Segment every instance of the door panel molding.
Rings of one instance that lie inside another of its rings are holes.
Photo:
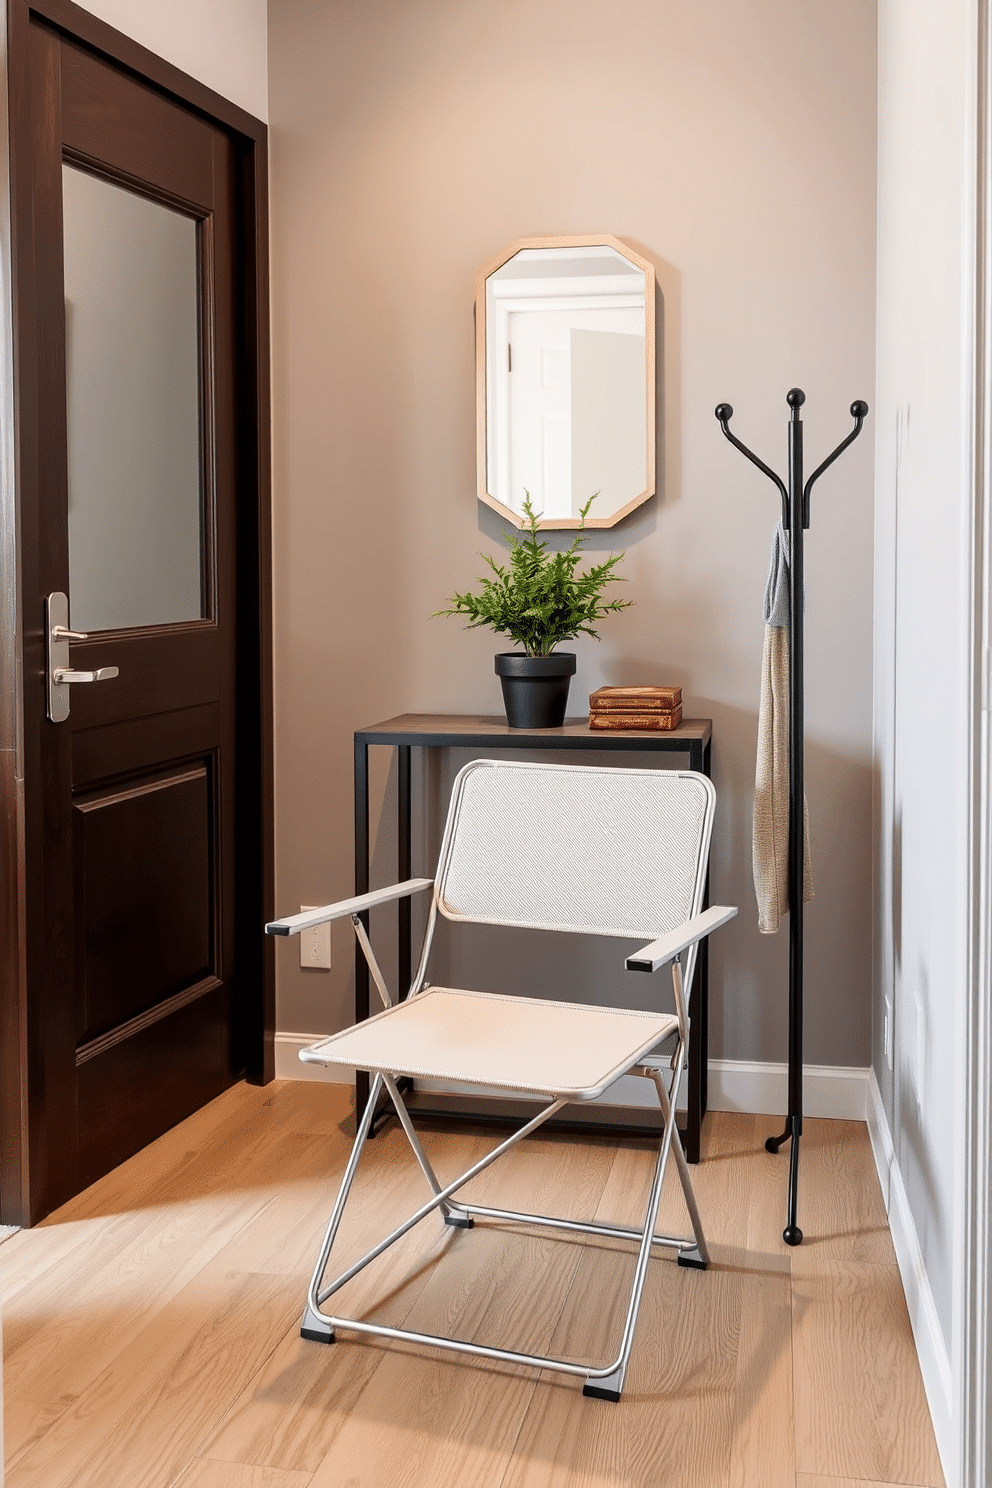
[[[220,874],[217,822],[217,756],[183,772],[157,772],[156,777],[120,788],[114,784],[74,805],[76,1038],[81,1044],[114,1032],[209,976],[228,979],[233,971],[220,940]]]
[[[88,1041],[77,1048],[76,1057],[77,1067],[99,1056],[191,1003],[221,987],[221,981],[213,976],[208,976],[190,987],[135,1017],[107,1033]]]
[[[113,1044],[75,1068],[80,1114],[78,1169],[81,1188],[107,1170],[105,1156],[108,1146],[118,1163],[159,1134],[153,1122],[144,1121],[139,1097],[146,1093],[175,1104],[184,1117],[218,1094],[214,1072],[218,1061],[226,1057],[226,1026],[223,989],[219,985],[124,1040]],[[129,1084],[135,1100],[108,1099],[108,1091],[127,1090]],[[156,1058],[150,1069],[145,1057],[151,1048]]]
[[[178,762],[196,761],[209,751],[212,739],[216,737],[220,705],[215,703],[180,713],[152,714],[112,728],[114,750],[109,756],[103,739],[112,730],[99,727],[73,731],[73,773],[77,791],[83,791],[112,779],[138,776],[154,768],[163,753]]]
[[[239,867],[236,923],[222,929],[231,951],[237,946],[239,1015],[231,1029],[234,1065],[258,1083],[274,1077],[274,964],[271,945],[257,931],[273,913],[270,465],[266,129],[264,124],[67,0],[7,0],[6,57],[9,194],[0,164],[0,242],[9,232],[13,323],[8,358],[13,384],[0,390],[0,466],[7,463],[0,499],[0,894],[0,1216],[5,1223],[32,1224],[66,1198],[93,1167],[93,1154],[75,1151],[76,1020],[70,998],[72,946],[60,932],[58,908],[44,903],[43,860],[66,835],[67,765],[54,764],[43,744],[42,728],[71,728],[71,748],[61,755],[75,761],[76,789],[99,785],[108,764],[97,765],[109,700],[92,697],[100,688],[77,688],[69,724],[49,725],[44,709],[44,618],[37,553],[69,575],[65,532],[52,531],[37,495],[52,479],[52,461],[64,460],[64,410],[44,404],[41,392],[64,348],[60,337],[45,335],[38,319],[43,295],[62,279],[61,202],[52,191],[41,201],[32,185],[38,149],[62,166],[62,121],[51,109],[59,97],[63,54],[71,71],[86,52],[106,60],[144,91],[177,101],[217,130],[234,169],[229,207],[237,246],[234,291],[236,482],[238,496],[237,581],[237,826],[221,821],[211,829],[230,834]],[[115,744],[112,779],[135,781],[177,730],[170,687],[147,668],[144,716],[125,724]],[[222,994],[210,978],[177,994],[181,1005],[142,1012],[179,1047],[192,1032],[215,1050],[226,1037],[218,1023]],[[114,1045],[88,1055],[77,1100],[114,1134],[97,1082],[104,1059],[127,1071],[131,1048],[151,1036],[133,1020],[105,1035]],[[163,660],[209,674],[218,631],[209,621],[192,623],[184,635],[162,635]],[[205,686],[191,717],[207,749],[219,695]],[[117,631],[73,649],[74,666],[118,648],[128,633]],[[184,1100],[210,1098],[206,1065],[185,1071]],[[194,764],[198,751],[187,735],[183,764]],[[86,144],[73,133],[72,152]]]
[[[173,771],[136,784],[109,788],[106,792],[85,800],[76,797],[75,808],[81,812],[98,810],[194,780],[207,778],[207,766],[202,763],[177,771]]]
[[[197,694],[190,704],[209,705],[218,701],[221,689],[221,649],[217,628],[208,622],[193,622],[158,631],[104,632],[97,638],[72,645],[72,663],[86,669],[112,663],[127,671],[130,684],[138,693],[137,701],[129,706],[114,685],[74,689],[68,725],[73,732],[108,725],[122,720],[170,712],[182,706],[192,684]]]

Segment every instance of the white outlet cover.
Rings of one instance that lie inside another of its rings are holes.
[[[326,923],[300,932],[300,969],[325,971],[331,969],[331,922]],[[301,905],[300,913],[321,907],[318,905]]]

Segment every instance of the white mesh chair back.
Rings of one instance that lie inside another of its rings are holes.
[[[701,908],[716,792],[707,777],[689,772],[475,760],[456,778],[439,864],[436,892],[439,911],[452,920],[650,939],[682,924]]]

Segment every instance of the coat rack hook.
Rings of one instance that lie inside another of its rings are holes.
[[[803,526],[808,529],[810,525],[810,495],[813,485],[824,472],[857,437],[860,433],[869,410],[869,404],[863,400],[855,400],[850,407],[850,413],[856,422],[853,430],[817,468],[806,482],[803,493]]]
[[[720,423],[724,434],[729,441],[767,476],[777,487],[780,493],[782,502],[782,518],[783,526],[787,531],[789,524],[788,492],[784,484],[771,468],[749,449],[730,431],[729,422],[733,414],[733,407],[728,403],[720,403],[715,410],[715,416]],[[805,395],[800,393],[800,399],[804,401]]]

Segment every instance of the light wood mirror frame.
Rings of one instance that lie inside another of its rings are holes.
[[[490,491],[488,411],[490,402],[487,350],[487,283],[494,274],[523,250],[611,248],[643,273],[644,290],[645,430],[645,488],[612,512],[596,515],[595,504],[585,522],[587,528],[611,528],[655,494],[656,441],[655,310],[655,274],[653,264],[615,237],[609,234],[518,238],[485,265],[476,276],[477,489],[479,498],[519,529],[525,525],[525,518]],[[582,524],[578,515],[541,517],[539,526],[546,529],[576,529]]]

